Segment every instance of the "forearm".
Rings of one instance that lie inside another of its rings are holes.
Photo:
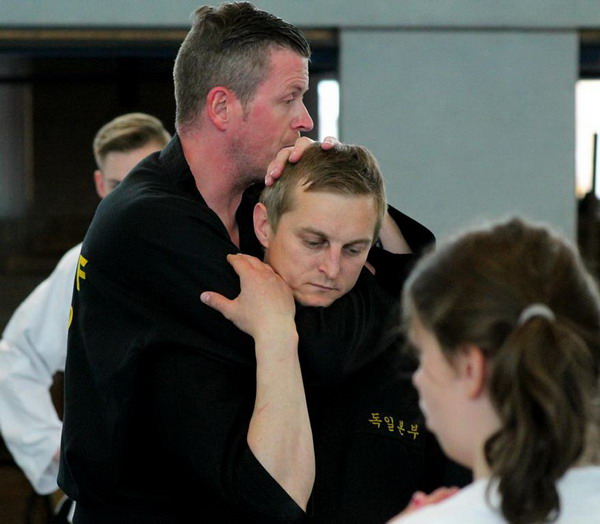
[[[287,334],[283,337],[273,337],[268,334],[256,341],[257,367],[257,381],[255,406],[249,427],[247,439],[249,447],[259,462],[301,508],[305,509],[312,490],[315,474],[315,463],[312,436],[301,371],[297,353],[298,338],[294,328],[293,334]]]
[[[379,235],[379,239],[381,242],[382,246],[386,251],[397,254],[403,254],[412,253],[412,250],[405,238],[397,223],[392,218],[389,213],[386,212]]]
[[[382,288],[393,297],[397,298],[407,277],[418,258],[435,246],[435,237],[426,227],[389,205],[380,237],[380,242],[369,251],[368,262],[374,270],[377,281]],[[401,238],[397,235],[400,231]]]
[[[298,336],[294,319],[295,305],[290,288],[273,269],[256,258],[243,255],[230,255],[227,259],[240,277],[241,292],[236,299],[230,300],[217,293],[209,292],[202,293],[201,300],[219,311],[239,328],[253,337],[255,344],[256,368],[255,400],[246,435],[247,445],[253,457],[296,505],[305,510],[312,489],[315,473],[312,437],[298,354]]]

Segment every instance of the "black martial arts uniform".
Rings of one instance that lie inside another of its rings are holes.
[[[233,299],[239,292],[239,279],[226,260],[226,254],[238,252],[217,215],[205,203],[184,158],[178,136],[164,150],[143,160],[116,190],[101,203],[83,243],[74,291],[66,370],[65,411],[59,486],[78,503],[74,522],[84,524],[226,522],[302,522],[307,516],[257,461],[247,445],[246,436],[255,398],[255,361],[253,340],[199,300],[200,292],[211,289]],[[395,298],[383,291],[365,269],[353,290],[328,308],[298,308],[296,320],[301,340],[299,350],[317,449],[317,481],[307,518],[322,522],[335,522],[328,517],[349,507],[377,496],[360,478],[369,468],[366,461],[384,459],[386,443],[394,439],[364,417],[402,417],[407,431],[417,423],[419,438],[398,433],[396,452],[389,456],[390,482],[397,482],[400,468],[410,482],[409,491],[421,487],[437,475],[426,472],[424,431],[412,389],[406,396],[406,406],[391,412],[390,403],[378,403],[380,388],[377,369],[385,353],[379,341],[382,322],[394,307]],[[241,204],[238,216],[242,251],[260,257],[260,247],[252,232],[251,211],[254,201],[250,196]],[[405,498],[401,485],[391,503],[395,507]],[[387,374],[381,384],[387,389],[391,366],[383,365]],[[365,478],[373,478],[384,471],[380,466]]]

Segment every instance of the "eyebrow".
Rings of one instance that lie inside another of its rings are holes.
[[[299,93],[303,93],[307,92],[310,88],[310,86],[299,81],[294,81],[287,86],[287,91],[289,92],[293,92],[294,94]]]
[[[317,229],[309,226],[298,229],[300,233],[305,233],[312,234],[324,239],[329,239],[328,235],[321,231]],[[365,238],[361,239],[356,239],[344,244],[345,246],[349,245],[362,244],[362,243],[369,244],[373,241],[371,238]]]
[[[296,86],[289,88],[285,91],[285,95],[283,96],[290,96],[294,97],[303,96],[309,90],[307,89],[302,88],[299,86]]]

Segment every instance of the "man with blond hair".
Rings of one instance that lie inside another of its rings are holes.
[[[241,254],[228,257],[241,278],[241,296],[232,301],[215,292],[204,292],[201,298],[265,346],[270,356],[288,359],[301,369],[316,466],[308,522],[384,522],[404,508],[415,491],[429,491],[443,483],[448,465],[432,435],[425,428],[406,356],[402,355],[402,340],[396,332],[386,332],[386,328],[398,322],[397,299],[405,276],[417,255],[387,253],[387,263],[377,262],[377,270],[393,274],[384,278],[387,292],[367,294],[366,289],[378,289],[373,276],[365,267],[371,246],[378,239],[387,208],[383,181],[376,160],[365,147],[344,144],[325,152],[316,144],[311,145],[297,164],[288,164],[278,182],[264,189],[254,209],[254,230],[264,250],[264,263]],[[396,210],[391,210],[409,245],[418,253],[433,239],[427,230]],[[281,293],[268,294],[256,283],[273,272],[285,282],[297,306],[287,310]],[[216,384],[216,368],[189,364],[187,384],[195,380]],[[351,298],[365,297],[367,309],[361,317],[348,317],[348,310],[338,302],[352,289]],[[314,322],[313,311],[318,310],[324,320],[319,331],[310,334],[305,323]],[[252,403],[249,392],[241,392],[236,401],[240,407]],[[198,447],[210,446],[200,431],[195,436]],[[210,397],[201,398],[197,403],[206,402],[202,411],[210,412]],[[221,375],[221,387],[226,390],[232,377]],[[278,351],[289,340],[293,349],[286,353]],[[289,390],[283,386],[279,399],[285,403]],[[296,332],[302,334],[295,352]]]

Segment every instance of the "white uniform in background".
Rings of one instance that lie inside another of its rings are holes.
[[[81,246],[80,244],[71,249],[63,256],[50,276],[36,287],[12,315],[0,341],[0,432],[15,461],[39,494],[48,494],[58,490],[57,479],[59,463],[56,457],[60,444],[62,424],[55,410],[50,393],[54,374],[65,369],[69,314],[74,282]]]

